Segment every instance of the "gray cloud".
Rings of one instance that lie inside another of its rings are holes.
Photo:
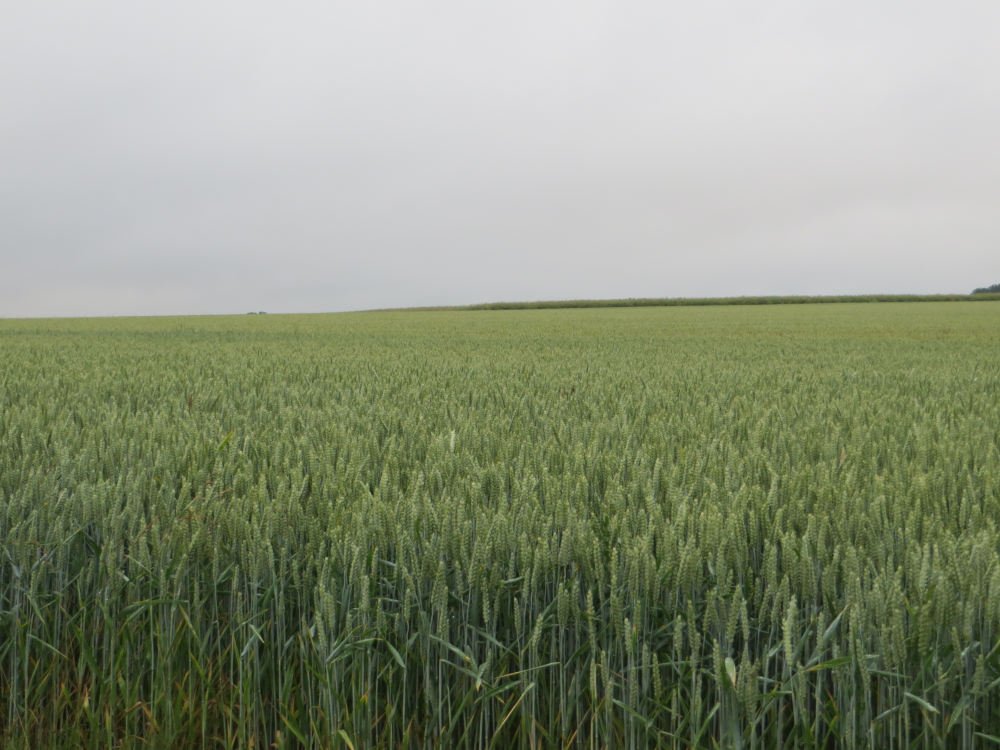
[[[295,8],[261,3],[22,3],[5,10],[0,39],[0,316],[312,311],[540,298],[959,291],[1000,280],[1000,140],[1000,7],[994,3],[848,2],[566,2],[295,4]]]

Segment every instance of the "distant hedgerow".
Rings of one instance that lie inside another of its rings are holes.
[[[962,294],[913,295],[886,294],[864,295],[820,296],[720,297],[716,298],[644,298],[577,300],[559,300],[524,302],[502,302],[442,307],[418,307],[409,309],[423,311],[444,311],[448,310],[465,311],[547,309],[643,307],[798,305],[853,303],[953,302],[975,300],[1000,300],[1000,284],[986,289],[976,289],[975,296]]]

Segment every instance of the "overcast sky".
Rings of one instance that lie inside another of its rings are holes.
[[[963,292],[1000,281],[1000,3],[843,0],[828,2],[515,0],[462,2],[108,2],[8,2],[0,13],[0,317],[326,311],[535,299],[800,294]]]

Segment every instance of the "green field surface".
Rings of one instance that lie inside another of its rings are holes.
[[[936,302],[42,320],[0,320],[0,746],[109,748],[801,748],[987,748],[1000,738],[1000,301]]]

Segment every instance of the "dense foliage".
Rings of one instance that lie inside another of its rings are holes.
[[[978,288],[973,291],[973,294],[977,295],[988,294],[1000,294],[1000,283],[982,288]]]
[[[13,744],[104,747],[365,748],[987,747],[1000,726],[1000,304],[927,304],[680,308],[0,322],[0,732]]]

